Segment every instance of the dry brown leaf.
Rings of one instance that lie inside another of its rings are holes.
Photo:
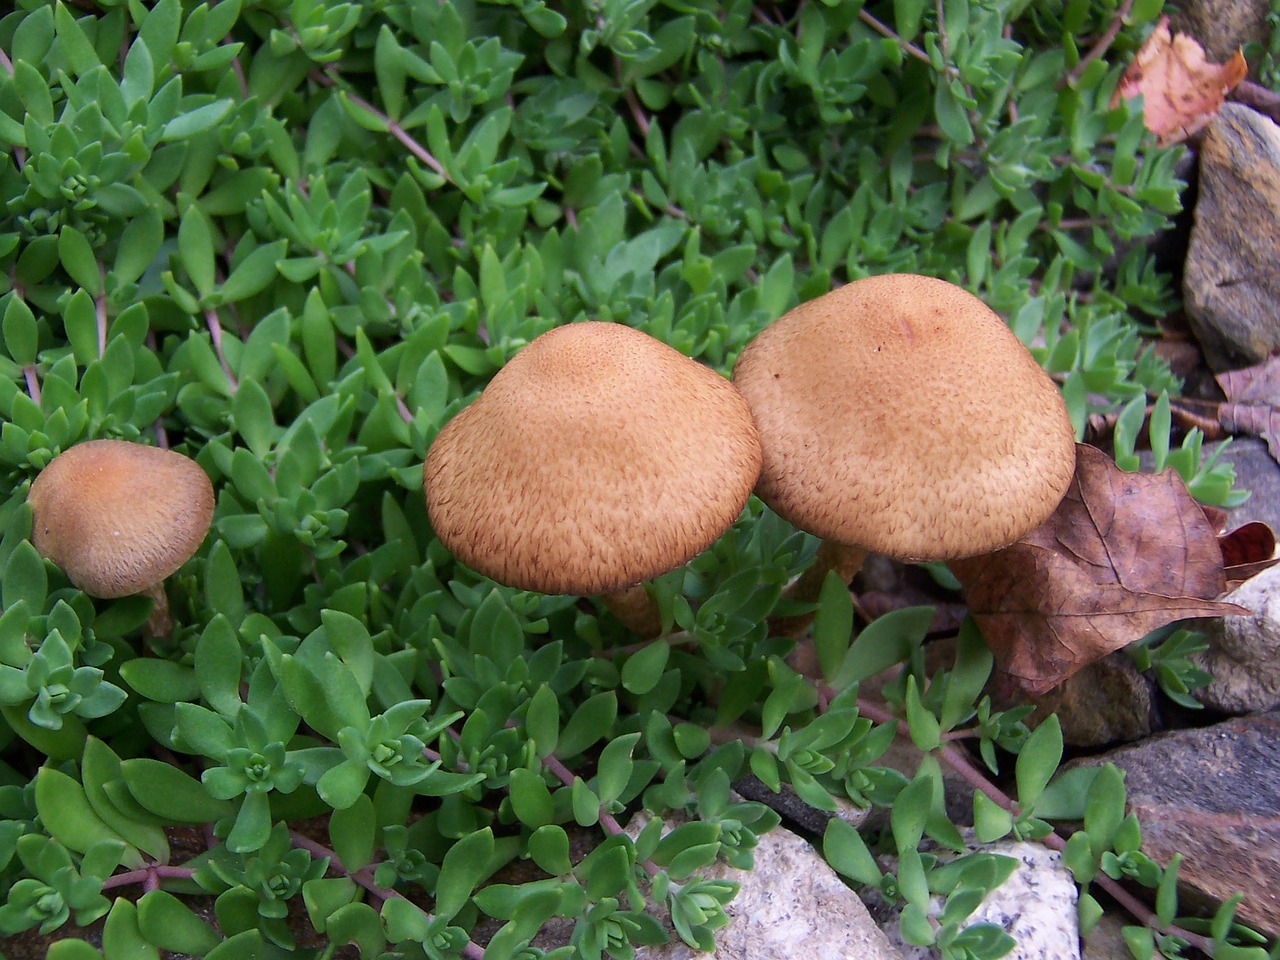
[[[1065,498],[1050,519],[1011,546],[996,553],[951,563],[1004,680],[1034,695],[1043,694],[1082,667],[1168,623],[1185,618],[1217,616],[1246,612],[1232,604],[1215,602],[1226,586],[1217,534],[1172,468],[1154,476],[1122,472],[1101,450],[1077,444],[1077,471]]]
[[[1218,374],[1216,378],[1228,401],[1220,405],[1218,411],[1219,422],[1225,431],[1257,436],[1264,440],[1273,459],[1280,461],[1280,356],[1274,356],[1261,363],[1250,367]]]
[[[1229,401],[1234,403],[1280,405],[1280,354],[1269,358],[1261,363],[1246,368],[1219,373],[1215,378]]]
[[[1279,562],[1275,556],[1277,544],[1275,533],[1268,524],[1260,521],[1252,521],[1219,536],[1219,545],[1223,553],[1224,571],[1228,589],[1234,589],[1238,585]]]
[[[1209,64],[1201,46],[1187,34],[1171,34],[1168,17],[1161,18],[1124,73],[1112,97],[1111,107],[1116,106],[1121,100],[1143,95],[1144,122],[1147,128],[1157,136],[1161,146],[1181,142],[1205,126],[1217,113],[1227,92],[1241,82],[1247,74],[1247,62],[1238,50],[1225,64]]]

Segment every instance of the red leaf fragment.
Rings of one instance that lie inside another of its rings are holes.
[[[1186,618],[1219,616],[1247,612],[1235,605],[1215,601],[1226,589],[1222,555],[1215,530],[1172,468],[1154,476],[1122,472],[1101,450],[1077,444],[1077,471],[1065,498],[1048,521],[1002,551],[949,564],[962,584],[971,610],[996,659],[998,674],[1031,695],[1041,695],[1086,665],[1170,622]]]
[[[1228,588],[1233,589],[1237,585],[1280,562],[1276,556],[1277,539],[1274,532],[1269,525],[1260,521],[1251,521],[1219,537],[1219,545],[1222,550]]]

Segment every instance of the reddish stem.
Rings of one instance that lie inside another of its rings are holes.
[[[238,382],[231,370],[224,354],[222,342],[223,333],[220,321],[215,310],[206,307],[204,314],[215,352],[233,393],[238,390]]]
[[[1147,904],[1131,893],[1117,881],[1103,873],[1098,873],[1092,880],[1143,925],[1161,934],[1177,936],[1212,957],[1213,942],[1209,939],[1171,924],[1163,924]],[[932,751],[936,756],[969,784],[1004,809],[1016,815],[1019,811],[1017,803],[994,784],[957,747],[946,745]],[[910,739],[908,724],[891,713],[859,697],[857,704],[859,713],[877,722],[895,723],[899,735]],[[1067,843],[1055,830],[1038,841],[1048,848],[1061,853]]]
[[[290,838],[294,847],[305,850],[316,858],[329,858],[330,867],[344,873],[355,883],[382,900],[399,899],[409,903],[431,923],[434,919],[432,915],[395,890],[381,887],[374,882],[372,870],[368,867],[352,872],[343,867],[340,860],[334,851],[296,831],[290,831]],[[485,951],[469,939],[467,943],[462,949],[462,956],[472,960],[482,960]]]
[[[35,365],[27,365],[22,368],[29,396],[38,405],[41,401],[41,390],[37,371]]]
[[[348,91],[343,91],[350,101],[386,124],[388,132],[394,137],[420,161],[448,182],[453,183],[452,179],[434,155],[405,131],[401,126],[388,115],[364,99]],[[311,77],[326,87],[334,87],[338,81],[331,71],[333,67],[327,67],[325,72],[313,71]]]
[[[1133,0],[1124,0],[1105,32],[1088,52],[1068,73],[1060,82],[1058,86],[1072,86],[1078,81],[1091,62],[1103,56],[1117,35],[1124,20],[1128,16],[1133,4]]]
[[[562,784],[568,787],[572,787],[575,780],[574,774],[557,759],[553,754],[541,760],[544,767],[555,775]],[[605,810],[603,806],[598,809],[598,817],[601,827],[612,836],[626,833],[622,827],[612,815]],[[659,868],[649,860],[641,860],[640,864],[648,876],[652,878],[658,874]]]
[[[94,304],[98,341],[98,354],[100,359],[105,353],[108,327],[108,317],[105,290],[105,266],[100,258],[97,262],[99,278],[99,292],[94,298]]]
[[[194,873],[193,868],[155,864],[125,873],[112,876],[103,881],[102,890],[112,889],[136,883],[143,883],[148,890],[157,889],[160,879],[189,879]]]

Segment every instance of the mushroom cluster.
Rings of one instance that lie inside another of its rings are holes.
[[[735,519],[753,489],[777,514],[827,541],[809,582],[815,587],[830,567],[849,581],[869,551],[904,560],[945,560],[1003,548],[1046,519],[1064,495],[1074,472],[1074,431],[1055,385],[1002,320],[979,299],[947,281],[898,273],[856,281],[789,311],[745,346],[730,382],[654,339],[622,325],[590,322],[558,327],[537,338],[496,375],[478,399],[440,431],[423,466],[426,503],[435,532],[448,549],[475,570],[508,585],[550,593],[609,594],[674,568],[709,546]]]
[[[477,571],[507,585],[540,592],[590,595],[610,593],[670,571],[710,546],[733,522],[747,502],[761,469],[761,451],[751,413],[744,399],[725,378],[648,335],[617,323],[583,322],[555,328],[537,337],[496,374],[479,397],[440,430],[423,465],[426,505],[435,534],[454,555]]]
[[[32,513],[32,543],[40,554],[62,568],[71,582],[89,595],[100,598],[114,598],[142,593],[151,597],[156,605],[147,626],[154,635],[166,632],[167,606],[161,584],[196,552],[210,527],[214,509],[214,493],[208,476],[193,460],[172,451],[124,441],[104,439],[77,444],[55,457],[38,475],[27,494]]]

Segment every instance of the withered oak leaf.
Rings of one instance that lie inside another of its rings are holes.
[[[1077,472],[1062,503],[1045,523],[1002,551],[949,564],[961,583],[972,612],[995,657],[1000,681],[1036,695],[1046,692],[1084,666],[1166,624],[1180,619],[1242,613],[1244,608],[1216,601],[1226,588],[1222,555],[1215,530],[1172,468],[1158,475],[1125,473],[1099,449],[1077,444]]]

